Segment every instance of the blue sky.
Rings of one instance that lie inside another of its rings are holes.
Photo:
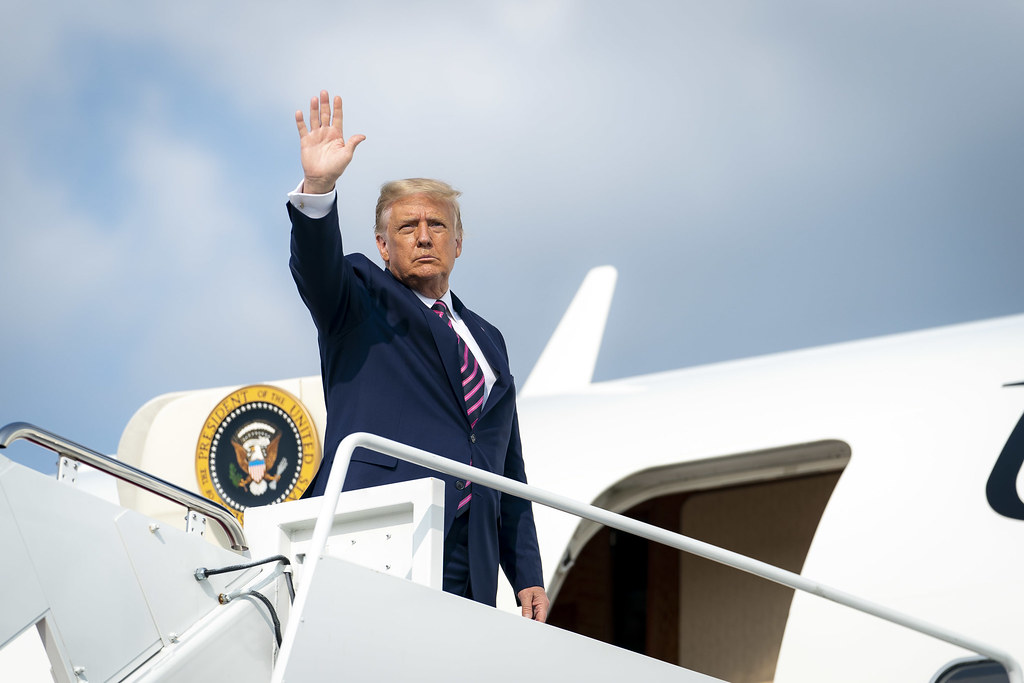
[[[289,278],[285,195],[301,178],[293,112],[323,87],[346,98],[346,132],[368,135],[341,184],[340,208],[348,249],[372,252],[373,208],[379,184],[396,177],[437,176],[464,190],[465,247],[452,279],[454,292],[505,331],[515,376],[523,382],[588,268],[612,263],[620,278],[595,376],[602,380],[890,333],[1024,312],[1024,7],[1018,2],[723,2],[327,3],[137,3],[19,3],[0,29],[0,312],[0,422],[27,420],[110,454],[135,409],[161,393],[317,374],[315,332]],[[34,449],[11,451],[24,461]]]

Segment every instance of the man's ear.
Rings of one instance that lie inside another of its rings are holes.
[[[456,257],[457,258],[461,255],[462,247],[462,238],[461,237],[456,239]]]
[[[389,264],[389,255],[388,250],[387,243],[383,235],[377,234],[376,237],[376,244],[382,259],[386,263],[384,264]]]

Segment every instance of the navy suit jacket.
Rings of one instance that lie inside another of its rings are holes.
[[[322,496],[338,444],[349,434],[364,430],[526,483],[519,432],[514,385],[504,341],[499,331],[452,296],[453,308],[469,328],[497,377],[477,423],[472,429],[465,411],[456,338],[445,322],[421,302],[415,293],[361,254],[343,255],[336,206],[322,219],[310,219],[288,203],[292,227],[290,267],[298,289],[316,324],[328,418],[323,462],[306,495]],[[494,606],[499,562],[516,593],[526,587],[544,585],[531,503],[473,484],[469,516],[470,577],[474,599]],[[445,535],[466,492],[456,488],[456,479],[361,447],[354,452],[343,489],[347,490],[432,476],[445,481]]]

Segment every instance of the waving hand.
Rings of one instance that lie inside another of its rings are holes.
[[[356,146],[367,138],[363,135],[353,135],[346,141],[343,134],[342,100],[340,96],[334,96],[332,116],[329,94],[323,89],[318,97],[312,97],[310,101],[309,129],[305,124],[301,110],[294,113],[300,140],[301,161],[304,173],[303,192],[320,195],[333,189],[337,180],[351,162]]]

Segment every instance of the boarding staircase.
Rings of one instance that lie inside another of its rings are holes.
[[[254,509],[244,533],[228,510],[152,476],[31,425],[16,423],[0,429],[0,449],[21,438],[60,453],[59,481],[0,457],[0,679],[26,681],[192,681],[449,680],[458,674],[493,681],[548,680],[705,682],[717,679],[443,593],[439,589],[443,493],[437,480],[340,494],[353,449],[363,446],[728,565],[801,591],[805,591],[978,653],[974,660],[1011,683],[1023,683],[1019,664],[1009,655],[959,635],[741,555],[373,435],[351,434],[339,447],[323,498]],[[164,528],[155,520],[67,485],[74,478],[75,462],[87,464],[184,506],[186,530]],[[202,537],[207,520],[215,522],[233,550],[217,547]],[[27,640],[37,643],[35,657],[5,657],[12,643]],[[947,676],[936,681],[1000,680]],[[293,568],[298,589],[293,602],[290,588]]]

